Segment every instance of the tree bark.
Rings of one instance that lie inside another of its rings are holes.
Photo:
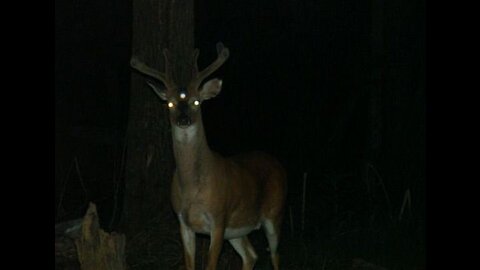
[[[367,189],[367,193],[371,195],[373,184],[375,177],[374,172],[372,172],[372,165],[376,166],[377,157],[379,153],[382,140],[382,128],[383,124],[382,109],[382,93],[384,86],[383,80],[385,67],[384,64],[384,34],[383,36],[384,27],[383,23],[384,19],[384,0],[371,0],[372,7],[371,24],[371,63],[372,67],[371,80],[368,93],[368,124],[366,138],[366,144],[364,157],[363,176]]]
[[[129,117],[127,131],[127,147],[124,210],[121,225],[128,238],[144,229],[154,217],[158,217],[162,212],[170,210],[169,192],[174,163],[171,141],[171,134],[168,121],[168,111],[158,98],[145,82],[145,77],[132,70]],[[190,73],[189,65],[194,44],[194,17],[193,0],[133,0],[132,54],[148,65],[160,71],[164,71],[164,61],[162,50],[167,47],[174,57],[173,66],[174,77],[179,84],[189,79]]]

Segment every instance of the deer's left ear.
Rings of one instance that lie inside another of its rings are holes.
[[[216,96],[220,93],[222,85],[222,80],[217,79],[213,79],[208,81],[204,84],[203,85],[200,91],[200,96],[202,100],[207,100]]]

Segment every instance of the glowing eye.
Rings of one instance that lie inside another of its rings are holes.
[[[169,108],[173,108],[174,106],[175,105],[171,102],[169,102],[168,105]]]
[[[186,98],[186,94],[184,93],[180,93],[180,97],[181,99],[185,99]]]
[[[195,99],[194,104],[196,106],[200,105],[200,103],[197,99],[196,101]]]

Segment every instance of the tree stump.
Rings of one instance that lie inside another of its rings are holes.
[[[74,241],[77,248],[77,253],[80,264],[82,270],[122,270],[126,269],[125,254],[125,235],[113,232],[110,234],[107,233],[100,228],[95,204],[91,203],[83,219],[81,232],[81,236]]]

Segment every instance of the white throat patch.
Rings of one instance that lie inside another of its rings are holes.
[[[189,143],[196,136],[198,128],[197,124],[194,124],[186,128],[181,128],[177,126],[173,126],[173,136],[176,141],[184,143]]]

